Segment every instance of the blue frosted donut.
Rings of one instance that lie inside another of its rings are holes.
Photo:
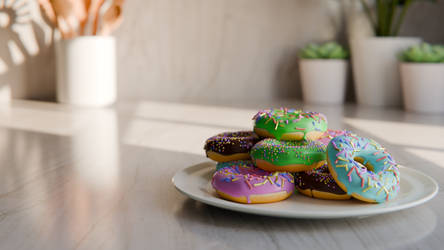
[[[348,194],[357,199],[368,202],[373,202],[381,203],[393,199],[399,193],[400,174],[397,165],[392,158],[380,144],[370,139],[364,138],[352,134],[350,135],[344,135],[333,138],[327,146],[327,158],[329,170],[338,185]]]

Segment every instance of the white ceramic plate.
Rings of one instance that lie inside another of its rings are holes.
[[[352,199],[344,201],[324,200],[312,198],[297,194],[293,195],[286,200],[277,203],[261,204],[241,204],[225,200],[218,197],[211,186],[210,180],[215,169],[215,163],[211,162],[207,162],[188,167],[176,173],[172,181],[176,188],[185,195],[195,200],[214,206],[240,212],[270,216],[294,218],[329,218],[362,217],[391,212],[413,207],[426,202],[434,197],[438,191],[438,185],[432,178],[414,169],[403,167],[400,168],[401,174],[401,187],[400,192],[395,199],[383,204],[371,204]]]

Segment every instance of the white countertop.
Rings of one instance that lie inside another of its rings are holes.
[[[380,109],[351,106],[305,106],[298,102],[252,103],[184,104],[147,101],[135,101],[120,103],[113,108],[103,109],[82,109],[48,103],[15,100],[11,105],[0,104],[0,249],[287,249],[377,249],[382,248],[405,249],[440,249],[444,241],[444,195],[441,191],[433,200],[424,205],[404,211],[360,219],[318,220],[283,219],[250,215],[219,209],[188,199],[175,190],[170,179],[178,169],[207,160],[202,147],[206,138],[222,131],[251,128],[251,118],[259,108],[288,106],[322,112],[328,116],[330,128],[351,130],[363,136],[370,137],[383,144],[400,164],[417,169],[435,178],[440,186],[444,186],[444,116],[419,115],[390,109]]]

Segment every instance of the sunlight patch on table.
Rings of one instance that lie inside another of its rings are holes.
[[[406,148],[405,151],[414,155],[426,161],[434,164],[440,167],[444,168],[444,151],[439,151],[429,150],[410,148]]]
[[[221,128],[217,128],[210,126],[191,125],[178,122],[163,122],[140,119],[135,119],[130,122],[127,130],[123,134],[123,142],[127,144],[164,150],[201,155],[205,155],[203,148],[206,139],[218,133],[233,130],[231,127]]]
[[[138,104],[134,115],[137,117],[155,119],[166,121],[186,122],[188,123],[200,125],[208,125],[232,127],[247,129],[251,129],[253,123],[251,118],[256,114],[257,110],[249,109],[244,109],[224,107],[178,103],[144,101]]]
[[[418,124],[398,122],[380,121],[359,119],[345,118],[343,122],[357,129],[362,130],[389,143],[401,146],[408,146],[440,149],[444,150],[444,127],[429,125]]]
[[[53,103],[42,103],[30,101],[25,101],[15,100],[9,105],[0,106],[0,127],[4,127],[14,129],[18,129],[27,131],[38,132],[63,136],[73,136],[91,128],[94,127],[97,122],[101,122],[95,118],[97,117],[106,116],[110,113],[115,117],[115,110],[106,108],[104,109],[90,109],[71,107]]]

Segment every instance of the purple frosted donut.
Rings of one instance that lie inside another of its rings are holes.
[[[215,161],[220,162],[225,162],[237,160],[246,160],[250,159],[250,151],[253,146],[259,141],[259,137],[255,133],[251,131],[240,131],[236,132],[228,132],[222,133],[207,139],[204,147],[207,157]]]
[[[212,185],[219,196],[225,199],[241,203],[268,203],[280,201],[286,199],[293,193],[295,188],[294,183],[294,178],[292,174],[285,172],[269,172],[255,167],[251,161],[238,161],[215,172],[212,179]]]

